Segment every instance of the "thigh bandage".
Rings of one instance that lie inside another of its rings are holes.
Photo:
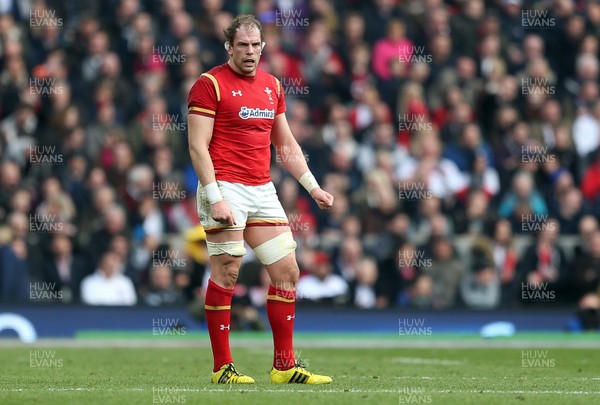
[[[270,265],[285,257],[296,250],[297,245],[294,240],[291,232],[285,232],[267,241],[253,249],[255,254],[264,265]]]
[[[208,250],[209,256],[214,256],[226,254],[233,256],[244,256],[246,252],[243,241],[214,242],[206,241]]]

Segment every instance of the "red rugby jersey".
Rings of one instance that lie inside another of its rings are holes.
[[[280,83],[275,77],[257,68],[256,76],[244,76],[237,73],[226,63],[201,75],[191,88],[188,99],[188,113],[215,118],[213,133],[209,146],[209,150],[215,170],[215,179],[248,185],[261,185],[270,182],[270,138],[275,116],[286,111],[284,96]]]

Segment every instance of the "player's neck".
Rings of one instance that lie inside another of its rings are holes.
[[[232,70],[237,74],[247,77],[254,77],[256,74],[256,69],[249,74],[246,74],[239,70],[232,61],[232,59],[228,59],[227,63]]]

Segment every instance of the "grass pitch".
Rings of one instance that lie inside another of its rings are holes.
[[[334,384],[319,386],[295,385],[271,385],[268,376],[272,352],[265,337],[256,347],[234,347],[233,354],[239,371],[254,377],[258,383],[250,386],[210,385],[211,357],[208,347],[113,347],[23,346],[15,345],[0,348],[0,404],[147,404],[168,403],[205,404],[417,404],[585,404],[600,403],[600,353],[599,349],[557,348],[541,345],[536,348],[371,348],[317,348],[304,342],[298,349],[299,355],[309,363],[309,370],[333,376]]]

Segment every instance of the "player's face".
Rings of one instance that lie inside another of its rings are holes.
[[[261,52],[261,39],[260,32],[256,26],[241,26],[235,34],[233,45],[228,52],[230,57],[230,63],[235,71],[241,74],[249,76],[254,76],[257,68]]]

